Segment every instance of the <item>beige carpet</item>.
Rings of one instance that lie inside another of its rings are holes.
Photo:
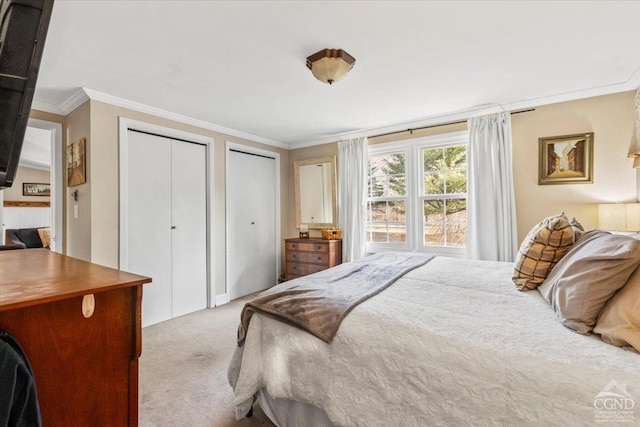
[[[226,373],[227,365],[236,344],[236,332],[245,298],[213,309],[204,310],[144,328],[140,363],[139,406],[140,426],[174,427],[185,426],[192,427],[245,426],[274,426],[256,404],[253,417],[236,422],[232,400],[232,390],[227,382]]]

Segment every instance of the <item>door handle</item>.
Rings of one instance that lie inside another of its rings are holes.
[[[253,221],[252,220],[251,225],[254,225],[256,223]]]
[[[176,226],[171,226],[172,231],[173,230],[177,228]]]

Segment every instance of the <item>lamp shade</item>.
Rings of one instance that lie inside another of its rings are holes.
[[[599,229],[610,231],[635,232],[640,231],[640,203],[619,203],[615,204],[598,204],[599,216]]]
[[[325,83],[331,84],[344,78],[353,67],[355,63],[355,59],[342,49],[323,49],[307,58],[306,65],[311,71],[315,78]]]

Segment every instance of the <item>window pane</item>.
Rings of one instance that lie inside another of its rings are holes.
[[[466,199],[447,199],[446,202],[446,206],[447,222],[466,222]]]
[[[405,202],[401,201],[389,201],[388,203],[389,207],[387,220],[395,222],[406,222]]]
[[[373,176],[385,175],[388,173],[387,166],[386,155],[379,155],[375,156],[371,156],[369,160],[369,165],[370,175]]]
[[[446,174],[446,194],[467,193],[467,177],[466,170],[456,170],[454,171],[448,171]]]
[[[387,194],[384,195],[388,196],[404,196],[406,193],[406,189],[405,176],[401,175],[402,176],[389,176],[389,185]]]
[[[389,243],[406,243],[406,225],[403,223],[389,223],[388,227],[389,231]]]
[[[380,201],[378,202],[370,202],[368,210],[369,210],[368,215],[369,220],[375,222],[377,221],[382,222],[387,220],[386,207],[387,201]]]
[[[466,247],[467,212],[465,199],[451,199],[446,201],[446,238],[447,246]]]
[[[390,154],[376,155],[369,157],[369,166],[371,175],[374,176],[392,174],[405,174],[405,153],[392,153]]]
[[[424,223],[443,222],[444,220],[444,202],[443,198],[438,200],[424,200]]]
[[[448,169],[461,168],[466,169],[466,148],[465,144],[460,146],[449,147],[445,149],[445,161]]]
[[[466,222],[462,222],[456,223],[457,222],[446,223],[446,236],[447,246],[462,247],[466,247]]]
[[[441,173],[427,173],[424,177],[424,195],[440,194],[444,194],[445,190],[444,183],[444,175]]]
[[[424,229],[424,246],[444,246],[444,223],[434,223],[432,224],[425,224]]]
[[[388,240],[387,226],[386,222],[373,222],[368,224],[368,229],[367,231],[370,237],[370,241],[379,243],[381,242],[386,243]]]
[[[434,171],[439,171],[443,169],[443,148],[435,148],[433,149],[425,149],[423,153],[424,170],[425,172]]]
[[[369,195],[371,197],[379,197],[384,195],[387,181],[387,176],[378,176],[370,178]]]
[[[405,153],[396,153],[387,155],[387,165],[389,174],[405,174]]]

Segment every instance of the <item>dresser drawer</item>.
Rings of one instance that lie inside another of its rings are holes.
[[[324,264],[325,265],[317,264],[309,264],[307,270],[308,270],[308,274],[311,274],[328,269],[329,268],[328,265]]]
[[[312,252],[290,251],[286,251],[286,261],[319,264],[328,265],[329,259],[329,253],[324,253],[318,252],[316,253]]]
[[[287,275],[301,276],[304,275],[309,274],[308,271],[308,265],[306,264],[294,262],[287,262],[286,265],[286,271]]]
[[[301,251],[320,252],[324,252],[329,253],[329,245],[325,243],[300,242],[299,242],[286,242],[286,251]]]

